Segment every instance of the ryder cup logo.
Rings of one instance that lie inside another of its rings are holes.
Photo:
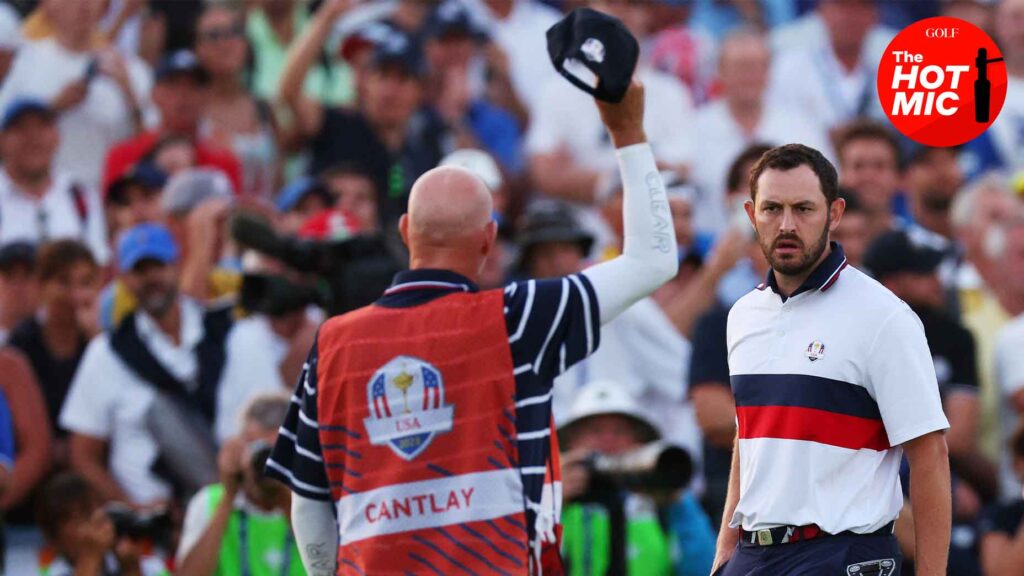
[[[808,345],[806,352],[808,359],[813,362],[822,358],[825,353],[825,345],[819,341],[815,341]]]
[[[370,416],[363,421],[371,443],[375,445],[387,445],[399,456],[406,460],[412,460],[424,451],[436,435],[452,430],[454,406],[444,404],[444,381],[439,370],[424,360],[408,356],[398,356],[389,361],[376,372],[367,384],[367,396]]]
[[[587,38],[581,46],[581,51],[590,62],[601,63],[605,60],[605,48],[602,42],[595,38]]]

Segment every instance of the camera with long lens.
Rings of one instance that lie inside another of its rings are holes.
[[[145,540],[153,542],[161,542],[166,541],[170,534],[172,526],[171,520],[167,511],[163,509],[137,511],[126,505],[118,503],[112,503],[105,507],[105,513],[114,526],[115,532],[118,538],[125,537],[134,540]]]
[[[239,295],[239,304],[248,311],[260,313],[270,316],[280,316],[293,312],[305,309],[308,305],[324,305],[326,297],[317,286],[297,284],[283,277],[265,274],[250,273],[243,275],[242,285]]]
[[[316,303],[324,307],[331,317],[373,303],[390,284],[394,275],[403,269],[401,259],[383,237],[372,235],[358,235],[340,240],[306,240],[279,234],[265,222],[254,216],[239,213],[231,222],[232,236],[242,245],[275,258],[297,272],[316,275],[323,289],[318,291]],[[279,295],[272,291],[278,287],[258,282],[250,285],[251,295],[263,309],[272,306],[271,301]],[[261,288],[266,290],[258,298]]]
[[[686,487],[690,482],[693,471],[692,459],[684,448],[663,441],[655,441],[634,450],[614,456],[595,454],[584,462],[590,473],[590,491],[603,487],[645,494],[659,501],[670,501],[678,491]]]

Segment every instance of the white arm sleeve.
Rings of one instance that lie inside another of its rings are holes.
[[[590,281],[597,296],[601,324],[607,323],[633,304],[651,293],[676,275],[678,268],[676,237],[664,186],[649,144],[641,143],[618,149],[616,153],[624,186],[624,248],[620,256],[589,268],[583,272]]]
[[[292,527],[301,558],[309,576],[334,576],[336,572],[336,558],[338,547],[339,536],[334,514],[333,506],[330,502],[310,499],[298,495],[293,492],[291,499],[291,511]]]

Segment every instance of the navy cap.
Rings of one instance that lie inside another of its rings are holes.
[[[456,0],[447,0],[437,6],[428,19],[425,25],[424,33],[427,38],[439,38],[447,36],[467,36],[482,42],[488,40],[488,34],[476,20],[464,4]]]
[[[136,185],[153,190],[161,190],[168,180],[168,175],[151,161],[142,161],[133,166],[110,184],[106,190],[106,201],[122,202],[123,193],[129,186]]]
[[[325,199],[327,204],[333,204],[333,199],[330,193],[319,180],[309,176],[303,176],[291,182],[280,191],[275,202],[277,209],[282,213],[291,211],[304,199],[311,194],[315,194],[319,195]]]
[[[51,107],[45,102],[41,100],[32,98],[16,98],[9,103],[3,111],[2,120],[0,120],[0,130],[6,130],[13,124],[24,116],[32,114],[42,116],[49,119],[53,119],[55,115]]]
[[[943,260],[943,253],[928,247],[916,244],[904,231],[890,231],[879,236],[871,242],[866,251],[863,260],[864,266],[871,272],[875,279],[880,280],[890,275],[900,273],[932,274]]]
[[[0,269],[7,270],[19,264],[32,268],[35,264],[36,260],[36,250],[35,245],[30,242],[24,241],[13,241],[0,247]]]
[[[158,82],[174,77],[183,75],[191,77],[200,84],[208,82],[208,75],[201,65],[193,52],[182,49],[174,52],[161,59],[154,71],[155,80]]]
[[[531,250],[539,244],[558,242],[569,242],[578,244],[584,255],[588,254],[594,242],[593,236],[581,226],[571,206],[561,201],[547,199],[534,202],[526,210],[520,220],[515,242],[520,251],[520,266],[524,265],[528,262]]]
[[[123,233],[118,243],[118,267],[121,272],[131,271],[140,261],[148,259],[156,260],[165,264],[175,262],[178,257],[178,247],[173,237],[167,228],[161,225],[152,223],[144,223],[129,229]]]
[[[411,36],[403,32],[396,30],[381,39],[375,44],[373,53],[370,62],[370,66],[378,69],[382,68],[393,67],[401,69],[404,73],[411,76],[422,77],[426,72],[425,61],[417,41]]]
[[[621,101],[628,89],[639,58],[639,43],[622,22],[615,17],[587,8],[578,8],[547,30],[547,46],[550,59],[557,71],[579,88],[602,100],[616,103]]]

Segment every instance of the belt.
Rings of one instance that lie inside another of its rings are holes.
[[[839,535],[871,536],[892,534],[894,529],[894,520],[873,532],[862,534],[849,531],[845,531],[838,534],[833,534],[823,531],[815,524],[800,526],[783,526],[753,531],[740,530],[740,544],[746,546],[770,546]]]

